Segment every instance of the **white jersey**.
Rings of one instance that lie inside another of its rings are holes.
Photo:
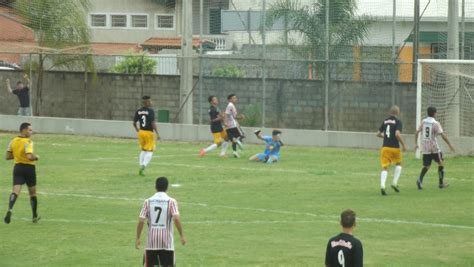
[[[442,130],[441,124],[432,117],[428,117],[423,119],[418,129],[421,133],[421,146],[423,154],[430,154],[439,153],[440,149],[437,140],[437,136],[443,133],[443,128]]]
[[[239,124],[236,118],[237,116],[237,111],[234,104],[230,102],[229,102],[227,107],[225,111],[225,125],[227,129],[239,127]]]
[[[172,217],[178,215],[179,215],[178,206],[176,200],[170,197],[164,192],[158,192],[154,195],[145,201],[142,209],[140,213],[140,218],[147,219],[148,225],[148,235],[147,244],[145,248],[147,250],[174,250],[173,225]]]

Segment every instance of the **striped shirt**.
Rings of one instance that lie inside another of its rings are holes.
[[[147,244],[145,248],[147,250],[174,250],[173,225],[173,216],[179,215],[178,206],[176,200],[170,197],[164,192],[158,192],[148,199],[145,200],[143,207],[140,213],[140,218],[147,219],[148,227],[148,235]]]
[[[227,129],[239,127],[239,125],[236,119],[237,115],[237,111],[234,104],[230,102],[229,103],[225,111],[225,125]]]
[[[418,129],[422,134],[421,145],[422,150],[424,154],[430,154],[439,153],[440,149],[437,140],[437,136],[443,133],[443,128],[442,130],[441,124],[432,117],[428,117],[423,119]]]

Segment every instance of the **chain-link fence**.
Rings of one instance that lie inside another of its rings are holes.
[[[406,131],[414,131],[416,100],[416,58],[446,58],[448,49],[448,0],[405,1],[383,0],[275,0],[241,1],[227,0],[160,1],[142,0],[130,2],[128,13],[122,13],[121,6],[117,4],[115,13],[99,9],[111,1],[90,1],[91,5],[85,15],[91,34],[90,45],[58,45],[48,39],[41,44],[40,28],[28,23],[34,38],[23,28],[10,27],[5,38],[0,37],[0,59],[4,62],[0,72],[0,87],[4,87],[7,78],[12,81],[12,87],[28,73],[31,77],[31,101],[35,115],[98,119],[129,120],[140,103],[140,96],[144,94],[152,95],[161,122],[180,122],[183,110],[190,108],[193,123],[208,124],[208,96],[213,95],[219,97],[221,110],[225,108],[228,94],[235,93],[238,97],[237,109],[247,116],[242,125],[288,128],[358,131],[373,131],[385,116],[389,107],[397,103],[401,108]],[[466,0],[459,3],[459,57],[465,59],[474,59],[474,0]],[[15,114],[18,106],[14,96],[6,90],[0,90],[0,114]],[[19,15],[13,7],[6,16],[0,12],[0,20],[5,21]],[[187,88],[182,87],[184,77],[194,77]],[[125,42],[127,33],[135,41]],[[193,33],[191,38],[186,39],[186,31]],[[21,29],[25,32],[19,37],[15,35]],[[182,53],[187,47],[191,53]],[[52,41],[59,36],[52,35]],[[184,68],[191,63],[192,68]]]

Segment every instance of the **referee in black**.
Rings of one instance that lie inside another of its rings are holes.
[[[356,224],[356,215],[354,211],[349,208],[341,213],[341,219],[342,233],[333,237],[328,241],[325,260],[325,267],[363,267],[363,250],[362,243],[351,234]]]

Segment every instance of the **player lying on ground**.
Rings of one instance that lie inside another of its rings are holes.
[[[258,139],[265,141],[265,152],[257,154],[249,158],[249,160],[254,161],[259,161],[270,164],[276,162],[280,160],[280,148],[283,144],[280,139],[281,131],[277,130],[273,130],[272,136],[261,136],[261,129],[254,132]]]

